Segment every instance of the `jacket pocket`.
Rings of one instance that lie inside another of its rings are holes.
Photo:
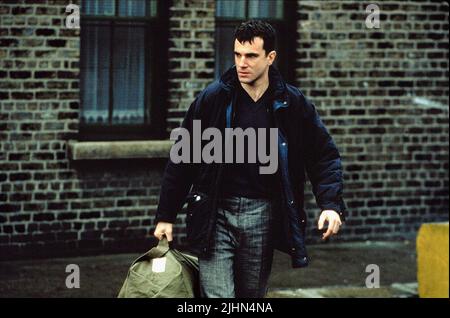
[[[204,193],[195,191],[189,194],[187,198],[186,225],[186,230],[187,240],[192,243],[197,243],[201,242],[205,239],[207,234],[208,224],[210,217],[210,204],[209,196]]]

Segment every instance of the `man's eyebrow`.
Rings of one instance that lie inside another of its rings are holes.
[[[256,56],[260,55],[257,53],[252,52],[248,53],[243,54],[247,56],[252,55]],[[234,50],[234,54],[241,54],[242,56],[242,53],[235,51]]]

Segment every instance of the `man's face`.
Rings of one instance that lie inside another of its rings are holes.
[[[272,51],[267,54],[263,48],[263,39],[259,37],[255,37],[251,43],[247,42],[241,43],[235,38],[234,49],[235,63],[239,80],[242,83],[249,84],[253,83],[263,76],[275,59],[276,52]]]

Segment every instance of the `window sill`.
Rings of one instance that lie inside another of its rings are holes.
[[[169,140],[128,141],[92,141],[83,142],[72,140],[68,141],[68,151],[69,159],[76,161],[79,160],[94,160],[117,159],[130,159],[137,158],[141,159],[154,158],[168,158],[173,141]]]

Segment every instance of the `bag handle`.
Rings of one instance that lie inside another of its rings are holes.
[[[152,252],[152,256],[157,257],[161,257],[167,253],[170,249],[169,243],[166,236],[164,234],[162,238],[156,247],[151,250]]]
[[[158,245],[154,247],[142,255],[137,258],[132,264],[133,265],[141,261],[147,260],[152,258],[156,258],[163,257],[170,249],[169,243],[165,235],[164,235],[162,239],[160,240],[159,241]]]

